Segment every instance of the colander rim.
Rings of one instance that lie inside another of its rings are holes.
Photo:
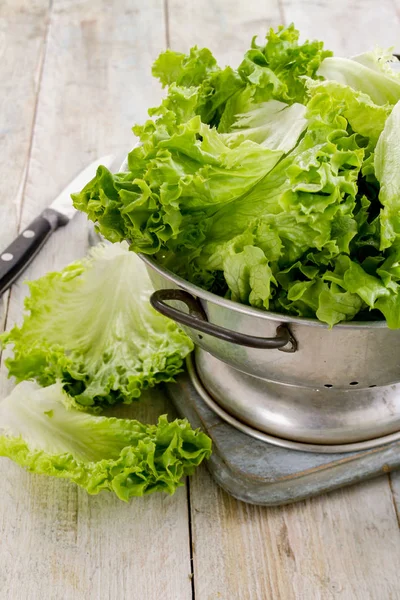
[[[266,320],[295,324],[313,327],[320,327],[325,329],[329,329],[329,325],[315,318],[311,318],[297,317],[281,313],[272,312],[252,307],[227,299],[223,298],[196,285],[191,283],[158,264],[155,260],[148,255],[139,252],[138,255],[145,264],[167,280],[179,287],[199,298],[232,311]],[[337,323],[334,327],[336,329],[347,329],[351,330],[364,329],[374,329],[389,328],[385,319],[374,321],[353,321]]]

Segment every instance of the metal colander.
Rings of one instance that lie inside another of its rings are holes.
[[[386,441],[383,436],[392,435],[400,431],[400,330],[389,330],[385,321],[340,323],[331,329],[317,320],[291,317],[248,307],[219,297],[187,282],[157,264],[152,258],[141,256],[146,264],[156,290],[151,300],[152,304],[158,311],[180,323],[196,345],[195,363],[198,377],[212,398],[228,413],[256,430],[284,439],[298,441],[300,445],[315,444],[331,447],[331,451],[343,450],[343,446],[362,443],[364,447]]]

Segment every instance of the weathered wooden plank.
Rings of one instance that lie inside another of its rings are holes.
[[[393,500],[399,527],[400,527],[400,471],[398,472],[394,472],[389,475],[389,480],[393,497]]]
[[[0,3],[0,79],[1,83],[0,106],[0,142],[2,160],[0,162],[0,191],[2,218],[0,220],[0,247],[6,247],[17,233],[22,193],[24,187],[31,142],[32,125],[36,109],[36,100],[42,67],[45,35],[48,21],[49,0],[6,0]],[[0,332],[4,323],[8,294],[0,300]]]
[[[400,566],[400,540],[390,491],[385,481],[379,479],[286,507],[267,509],[244,504],[233,499],[214,484],[205,469],[201,469],[191,481],[192,530],[193,534],[196,598],[201,600],[211,598],[243,600],[253,599],[272,600],[278,598],[291,599],[323,600],[340,597],[346,600],[363,600],[379,598],[396,598],[399,592],[398,573]]]
[[[8,460],[1,458],[2,501],[0,505],[0,596],[20,600],[41,598],[146,599],[172,598],[188,600],[191,596],[188,518],[185,487],[172,498],[159,495],[124,504],[111,495],[91,497],[67,482],[27,474]],[[158,84],[152,81],[150,70],[152,60],[165,46],[165,30],[163,0],[150,0],[145,3],[129,0],[95,3],[76,0],[55,0],[51,18],[35,125],[21,220],[22,227],[48,204],[69,180],[90,161],[105,153],[128,150],[132,143],[131,125],[145,117],[147,106],[158,102],[161,93]],[[25,278],[35,278],[49,270],[60,268],[70,261],[83,255],[87,247],[86,218],[82,215],[54,235],[26,273]],[[8,326],[20,319],[25,286],[19,281],[11,292]],[[151,421],[157,412],[169,410],[163,398],[152,395],[152,403],[130,412]],[[20,185],[22,169],[12,174],[5,172],[9,184]],[[20,90],[16,91],[10,86],[8,101],[18,103]],[[0,224],[6,219],[9,205],[2,204]],[[1,396],[9,388],[2,371]],[[16,59],[12,73],[15,78],[22,67]]]
[[[281,0],[283,15],[286,23],[294,22],[295,26],[299,29],[303,38],[319,39],[325,41],[325,46],[341,56],[350,56],[371,49],[376,45],[384,47],[399,46],[399,18],[392,0],[382,0],[378,3],[374,0],[353,0],[349,2],[345,0],[338,0],[334,2],[327,0]]]
[[[209,47],[222,65],[227,64],[237,66],[242,59],[245,51],[249,48],[252,37],[256,35],[262,39],[271,26],[276,26],[281,22],[282,17],[278,0],[266,0],[262,3],[257,0],[249,0],[244,3],[239,0],[207,0],[203,2],[197,2],[181,0],[168,0],[169,34],[169,43],[172,49],[187,52],[191,46]]]

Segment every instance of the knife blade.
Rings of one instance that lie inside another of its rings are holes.
[[[114,155],[107,155],[93,162],[77,175],[47,208],[26,227],[0,255],[0,295],[4,293],[28,266],[49,238],[54,231],[68,223],[77,212],[72,203],[71,193],[80,191],[95,175],[100,164],[110,168],[115,159]]]

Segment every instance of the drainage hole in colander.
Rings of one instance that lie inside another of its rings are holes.
[[[372,384],[374,385],[370,385],[369,388],[373,388],[376,387],[376,384]]]
[[[203,339],[203,336],[199,334],[198,335],[198,339],[201,339],[199,340]]]
[[[324,387],[328,388],[332,388],[334,386],[331,384],[324,384]]]
[[[352,381],[354,382],[350,382],[350,386],[351,385],[353,386],[358,385],[359,382],[357,381]]]

